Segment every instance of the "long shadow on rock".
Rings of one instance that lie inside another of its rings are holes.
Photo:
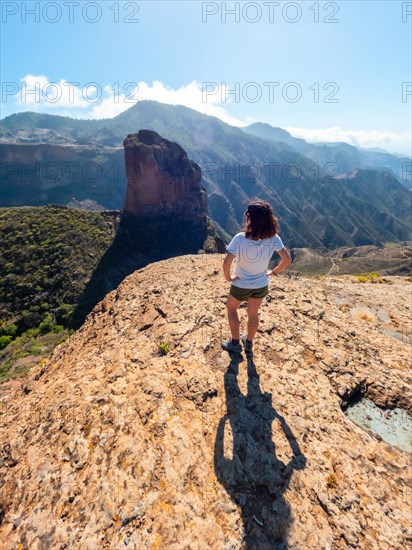
[[[113,241],[99,262],[78,302],[70,323],[71,328],[78,329],[97,303],[101,301],[107,293],[115,289],[128,275],[150,263],[185,254],[197,254],[207,237],[207,219],[192,221],[174,214],[145,217],[138,217],[122,212],[117,232]]]
[[[301,452],[297,441],[285,420],[272,406],[272,394],[260,391],[259,377],[252,356],[247,357],[247,371],[248,375],[247,396],[241,393],[237,380],[239,364],[243,359],[242,355],[231,353],[229,366],[224,376],[224,384],[226,396],[227,413],[219,422],[216,436],[214,454],[214,465],[217,479],[225,488],[231,498],[241,509],[243,524],[245,550],[282,550],[288,548],[288,533],[291,523],[291,510],[283,495],[288,487],[294,470],[304,469],[307,460]],[[287,465],[276,457],[276,444],[272,440],[272,421],[278,420],[293,452],[294,456]],[[233,437],[232,458],[226,458],[224,452],[225,443],[224,438],[230,428]]]

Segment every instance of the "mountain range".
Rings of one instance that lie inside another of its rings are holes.
[[[1,154],[2,206],[39,205],[91,201],[105,209],[123,208],[126,185],[122,142],[127,135],[143,128],[152,129],[182,146],[202,170],[202,184],[207,193],[209,214],[225,242],[242,227],[244,210],[251,197],[257,196],[270,202],[279,218],[281,234],[287,246],[330,249],[342,246],[382,245],[386,242],[403,242],[411,239],[410,183],[402,173],[409,159],[383,152],[367,151],[344,144],[311,144],[293,137],[283,129],[260,123],[240,129],[181,105],[172,106],[152,101],[142,101],[112,119],[86,120],[28,112],[11,115],[1,121]]]
[[[404,156],[389,153],[381,149],[368,149],[358,148],[344,142],[324,143],[309,143],[302,139],[293,137],[286,130],[263,123],[254,123],[242,129],[253,135],[276,142],[288,143],[297,151],[321,166],[332,175],[338,176],[352,170],[354,167],[382,171],[388,171],[407,187],[412,188],[412,178],[411,159]]]

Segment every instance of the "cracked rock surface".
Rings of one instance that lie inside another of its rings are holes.
[[[160,550],[344,549],[351,548],[404,550],[412,546],[410,455],[358,427],[348,419],[340,407],[359,391],[381,407],[399,406],[412,413],[409,330],[408,323],[411,314],[410,283],[399,277],[390,278],[392,284],[357,284],[338,276],[319,280],[281,276],[270,280],[270,294],[262,303],[253,356],[231,355],[221,349],[220,340],[230,337],[225,306],[229,286],[222,274],[223,254],[181,256],[151,264],[133,273],[96,305],[81,328],[55,350],[45,364],[32,369],[24,386],[1,400],[0,527],[1,548],[23,550],[125,548]],[[239,308],[242,334],[246,328],[246,308]]]

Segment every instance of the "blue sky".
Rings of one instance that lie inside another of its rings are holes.
[[[412,3],[396,1],[286,2],[118,1],[2,1],[2,37],[1,41],[2,117],[18,111],[33,110],[84,118],[102,118],[114,116],[140,100],[153,99],[167,103],[180,103],[240,126],[260,121],[287,129],[294,135],[313,141],[344,141],[364,147],[381,147],[391,151],[411,155],[412,76],[411,51]],[[22,93],[37,86],[38,95]],[[24,5],[38,15],[24,13]],[[237,94],[226,95],[227,90],[236,90]],[[233,9],[236,15],[224,13]],[[98,89],[101,99],[95,98]]]

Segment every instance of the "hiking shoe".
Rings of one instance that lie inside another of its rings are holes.
[[[252,353],[252,343],[249,343],[247,340],[247,335],[243,334],[241,338],[244,347],[245,353]]]
[[[230,340],[225,340],[221,342],[221,345],[222,349],[227,350],[225,351],[232,352],[241,353],[242,349],[242,347],[240,343],[238,344],[232,344],[234,343]]]

